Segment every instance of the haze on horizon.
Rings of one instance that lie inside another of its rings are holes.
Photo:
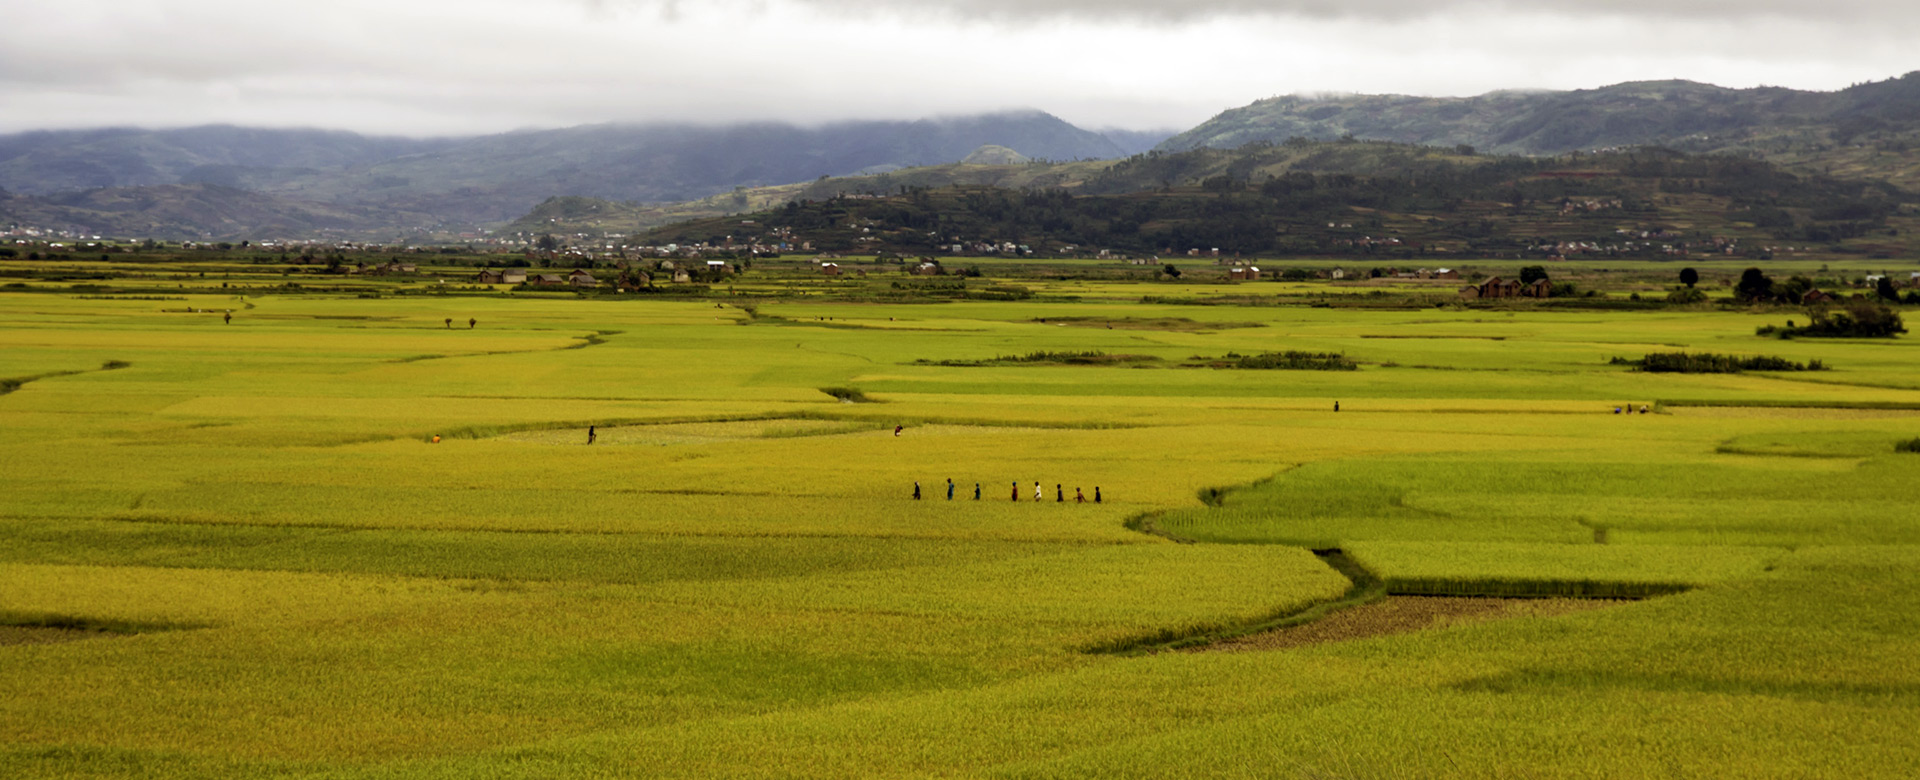
[[[410,135],[468,135],[605,122],[728,122],[769,120],[811,124],[854,119],[908,119],[1020,108],[1041,109],[1087,128],[1180,129],[1261,98],[1296,93],[1478,94],[1501,89],[1577,89],[1635,80],[1680,78],[1732,87],[1767,85],[1830,91],[1919,69],[1906,44],[1920,33],[1920,6],[1888,0],[1832,0],[1818,5],[1788,0],[1592,0],[1549,7],[1515,0],[1108,0],[555,0],[349,0],[287,6],[243,0],[65,0],[0,0],[0,131],[118,126],[168,127],[220,123]]]

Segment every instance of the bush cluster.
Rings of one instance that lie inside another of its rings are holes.
[[[1662,373],[1739,373],[1743,371],[1818,371],[1828,369],[1818,358],[1803,364],[1776,356],[1743,356],[1700,353],[1675,352],[1671,353],[1649,353],[1638,361],[1615,357],[1609,363],[1616,365],[1632,365],[1645,372]]]

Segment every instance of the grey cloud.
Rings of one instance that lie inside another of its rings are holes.
[[[926,13],[933,10],[971,19],[1022,19],[1045,18],[1184,21],[1225,16],[1283,16],[1409,19],[1479,11],[1587,16],[1601,15],[1643,17],[1651,21],[1673,18],[1725,18],[1734,20],[1763,15],[1807,19],[1868,18],[1883,21],[1920,19],[1920,9],[1906,0],[1828,0],[1818,3],[1795,0],[1585,0],[1578,2],[1528,2],[1524,0],[794,0],[800,4],[844,12]]]

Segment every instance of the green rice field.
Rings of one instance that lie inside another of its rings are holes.
[[[1920,340],[1763,339],[1754,330],[1797,312],[1700,307],[1640,310],[1311,305],[1329,284],[1270,285],[1295,304],[1188,305],[1213,287],[1043,278],[1033,300],[868,301],[761,285],[761,296],[364,295],[218,287],[183,272],[168,299],[0,289],[0,491],[0,776],[11,778],[1190,777],[1305,778],[1911,777],[1920,754],[1920,456],[1893,445],[1920,436]],[[1330,606],[1382,597],[1608,598],[1602,608],[1368,634],[1281,650],[1205,652],[1209,640],[1298,622]],[[1608,360],[1679,351],[1822,361],[1821,372],[1644,373]],[[1211,368],[1228,357],[1288,351],[1342,354],[1357,371]],[[997,361],[1033,353],[1130,355],[1114,362]],[[1344,574],[1334,557],[1366,570],[1374,590]]]

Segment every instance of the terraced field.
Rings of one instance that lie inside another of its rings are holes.
[[[0,291],[0,408],[0,776],[14,777],[1142,777],[1903,777],[1919,764],[1920,514],[1911,507],[1920,458],[1892,446],[1920,434],[1917,342],[1756,338],[1777,312],[1374,309],[1143,303],[1136,287],[1051,281],[1049,301],[913,303],[271,295],[188,288],[168,302]],[[1607,360],[1677,349],[1822,360],[1831,372],[1694,375],[1640,373]],[[1192,359],[1289,351],[1345,354],[1355,371],[1206,369]],[[994,363],[1035,352],[1152,355],[1144,364]],[[1337,548],[1379,581],[1370,596],[1313,552]],[[1373,605],[1264,634],[1342,598]],[[1235,652],[1183,652],[1221,636]]]

